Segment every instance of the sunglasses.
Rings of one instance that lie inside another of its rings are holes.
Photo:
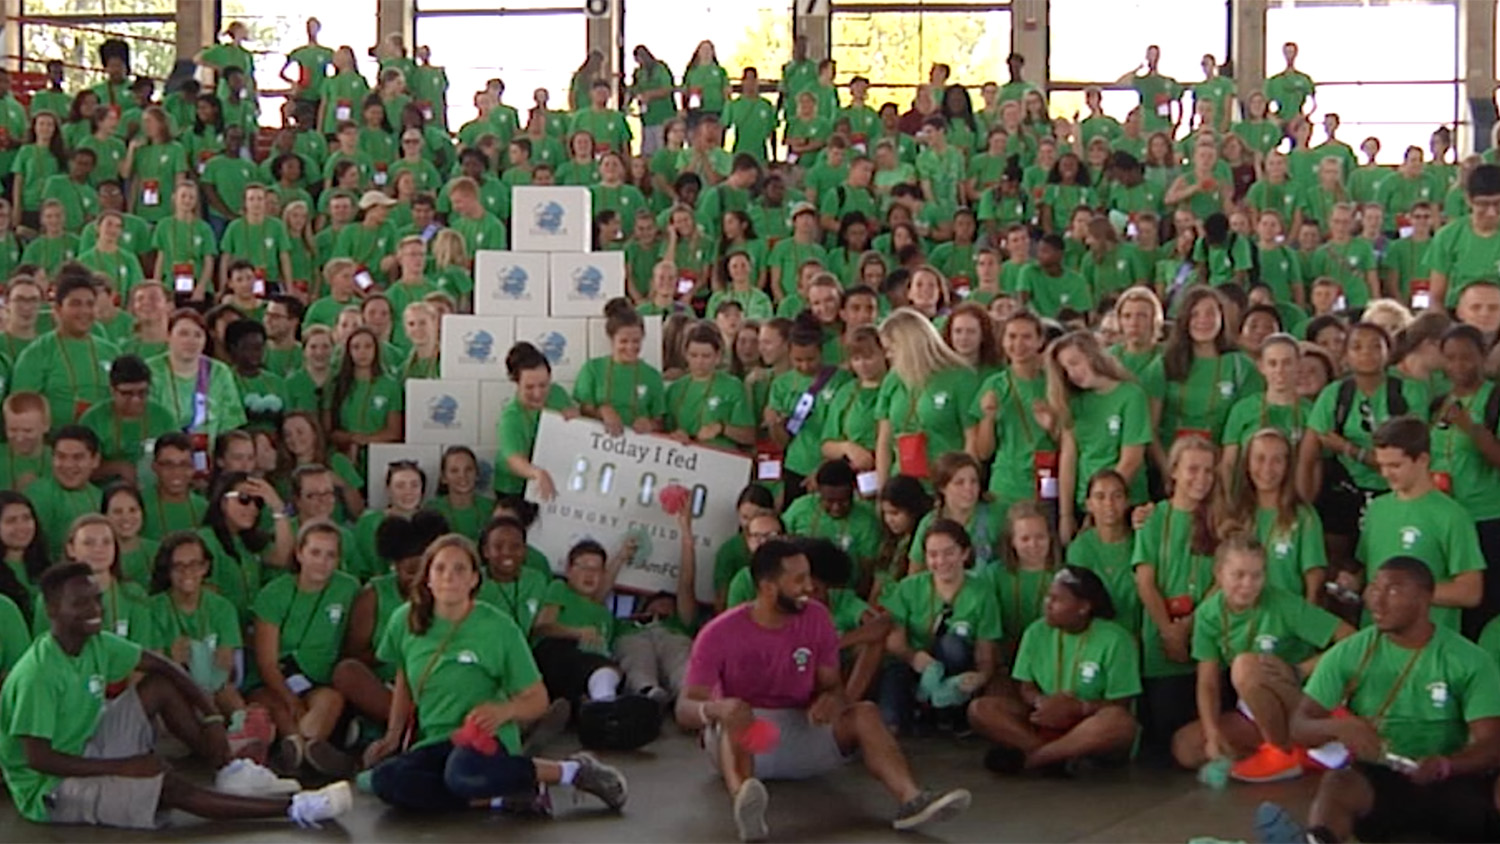
[[[263,507],[265,502],[263,498],[245,492],[235,491],[225,493],[224,498],[229,501],[237,501],[242,504],[257,508]]]

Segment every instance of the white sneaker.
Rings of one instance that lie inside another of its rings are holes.
[[[302,789],[300,783],[293,779],[279,777],[269,769],[247,758],[239,758],[231,761],[218,771],[215,782],[216,789],[225,793],[242,796],[275,796],[295,794]]]
[[[339,781],[317,790],[301,791],[293,795],[287,814],[292,821],[302,828],[319,828],[322,821],[330,820],[348,812],[352,807],[352,791],[348,781]]]

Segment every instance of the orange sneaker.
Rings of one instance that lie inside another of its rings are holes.
[[[1297,778],[1303,773],[1302,766],[1294,752],[1284,751],[1270,744],[1262,744],[1255,754],[1237,762],[1231,767],[1230,776],[1237,781],[1251,783],[1264,783],[1275,782]]]

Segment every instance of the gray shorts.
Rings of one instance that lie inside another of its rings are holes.
[[[156,829],[159,825],[157,811],[163,786],[164,775],[147,778],[105,776],[65,778],[46,799],[50,822],[61,824],[80,824],[139,829]],[[93,759],[122,759],[152,752],[155,744],[155,731],[140,702],[134,686],[104,704],[94,734],[86,746],[82,756]]]
[[[770,752],[754,756],[754,777],[763,780],[795,780],[812,778],[837,769],[848,763],[853,757],[842,752],[835,739],[832,725],[815,725],[810,722],[805,709],[753,709],[755,716],[773,722],[780,730],[780,741]],[[704,731],[703,742],[716,771],[720,769],[721,726],[713,724]]]

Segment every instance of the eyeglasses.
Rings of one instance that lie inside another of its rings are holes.
[[[746,534],[747,540],[766,541],[776,538],[778,534],[774,532],[751,532]]]
[[[202,558],[195,558],[182,561],[173,561],[170,565],[171,570],[181,572],[199,570],[207,567],[207,560]]]

